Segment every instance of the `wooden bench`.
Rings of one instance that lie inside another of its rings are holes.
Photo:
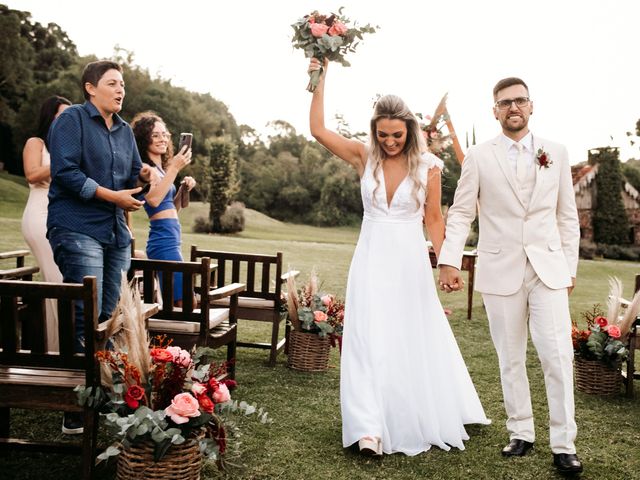
[[[464,251],[462,259],[461,270],[468,272],[467,299],[467,319],[471,320],[472,316],[473,297],[475,270],[475,266],[477,255],[476,251]],[[429,247],[429,251],[430,261],[432,268],[437,268],[437,258],[435,252],[432,247]]]
[[[64,284],[0,280],[0,448],[59,453],[80,453],[82,457],[82,479],[92,479],[95,460],[98,412],[90,408],[79,406],[74,388],[80,384],[96,386],[100,384],[99,367],[94,355],[97,346],[97,282],[95,277],[85,277],[82,284]],[[19,439],[10,437],[10,408],[51,410],[83,413],[84,431],[81,444]],[[47,298],[57,299],[60,352],[48,352],[45,348],[45,302]],[[85,354],[75,353],[75,311],[74,306],[76,302],[84,302],[85,339]],[[23,301],[33,327],[29,330],[28,349],[21,343],[18,333],[19,308]]]
[[[209,258],[203,258],[196,262],[186,262],[140,259],[131,259],[130,276],[136,275],[142,278],[142,297],[144,302],[151,303],[156,301],[156,284],[158,273],[162,274],[161,290],[162,294],[162,304],[159,310],[148,319],[148,329],[151,336],[165,334],[172,339],[174,344],[189,350],[195,345],[216,348],[227,346],[228,377],[235,378],[238,294],[244,290],[244,285],[240,283],[233,283],[213,289],[211,283],[211,273],[217,269]],[[182,273],[182,290],[183,296],[182,307],[173,306],[173,273]],[[228,306],[222,307],[213,304],[219,299],[228,299]],[[199,304],[194,303],[194,291],[200,294]]]
[[[289,275],[296,276],[300,273],[293,271],[283,274],[283,256],[280,251],[274,255],[239,253],[221,251],[203,250],[194,245],[191,248],[191,260],[194,261],[207,256],[217,263],[218,267],[216,271],[212,273],[211,283],[219,288],[227,282],[241,282],[246,285],[246,289],[238,299],[238,319],[261,321],[271,323],[271,342],[237,342],[239,347],[266,349],[270,351],[268,362],[268,366],[274,366],[279,352],[286,348],[286,343],[289,335],[290,327],[285,321],[284,337],[280,339],[280,323],[286,319],[280,312],[282,304],[282,285],[287,279]],[[214,302],[215,305],[225,306],[229,304],[227,299],[221,299]]]
[[[39,267],[35,266],[24,266],[24,257],[30,254],[30,250],[13,250],[15,251],[0,252],[0,260],[16,259],[16,265],[14,268],[6,269],[0,269],[0,279],[20,279],[30,281],[32,280],[34,274],[39,272]]]
[[[633,383],[634,379],[640,379],[640,371],[636,371],[635,366],[635,353],[636,349],[640,349],[640,315],[635,321],[631,327],[629,337],[629,343],[628,347],[629,351],[626,363],[626,371],[623,372],[626,396],[631,398],[634,397],[634,388]],[[640,274],[635,276],[635,286],[634,293],[640,291]]]

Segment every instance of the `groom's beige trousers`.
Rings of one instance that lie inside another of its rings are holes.
[[[542,365],[549,409],[550,445],[553,453],[575,453],[574,443],[577,432],[574,416],[573,375],[573,352],[571,336],[571,325],[567,289],[550,289],[540,280],[527,260],[523,284],[515,294],[505,296],[488,294],[482,294],[487,313],[492,337],[498,355],[505,407],[508,419],[506,425],[512,439],[520,439],[531,442],[535,440],[533,413],[526,369],[527,325]]]

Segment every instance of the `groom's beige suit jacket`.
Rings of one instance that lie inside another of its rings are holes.
[[[479,213],[478,263],[474,289],[482,293],[498,295],[512,295],[522,286],[527,258],[541,281],[550,288],[557,289],[569,287],[577,269],[580,232],[571,173],[566,148],[559,144],[534,136],[534,156],[542,148],[551,162],[547,168],[535,164],[535,186],[529,200],[521,198],[516,178],[508,161],[506,147],[499,135],[493,140],[470,148],[463,163],[461,176],[455,193],[454,202],[447,215],[446,236],[438,263],[460,268],[465,243],[478,206]]]

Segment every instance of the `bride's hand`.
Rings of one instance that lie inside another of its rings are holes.
[[[309,74],[315,71],[319,70],[323,67],[324,69],[322,75],[326,74],[327,67],[329,62],[327,58],[324,61],[324,65],[322,66],[321,63],[317,58],[313,57],[312,59],[311,57],[310,63],[308,68],[308,72]]]

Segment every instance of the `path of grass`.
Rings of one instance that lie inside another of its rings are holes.
[[[469,426],[470,438],[464,451],[443,452],[437,449],[414,457],[392,455],[378,459],[364,458],[341,447],[339,401],[339,358],[337,352],[332,352],[329,372],[322,374],[306,374],[288,370],[281,355],[275,368],[266,367],[266,352],[240,349],[238,355],[238,379],[240,386],[234,396],[264,406],[275,420],[268,427],[246,420],[242,422],[241,461],[225,475],[211,469],[205,470],[204,479],[221,478],[255,480],[288,479],[348,480],[355,479],[494,479],[543,480],[557,477],[551,463],[551,454],[548,447],[548,417],[541,370],[533,348],[529,350],[529,372],[537,425],[537,444],[533,454],[521,459],[503,459],[498,452],[507,440],[497,362],[479,295],[474,296],[473,320],[467,322],[465,314],[465,294],[442,296],[445,305],[454,309],[450,321],[487,414],[494,422],[489,426]],[[343,294],[347,270],[357,236],[355,229],[325,229],[281,223],[254,212],[248,212],[247,230],[238,236],[193,235],[190,227],[193,217],[207,213],[203,205],[195,204],[183,215],[185,256],[192,242],[206,248],[256,252],[284,252],[286,263],[306,273],[313,267],[317,269],[327,290]],[[631,400],[623,397],[605,398],[576,394],[576,405],[579,433],[577,445],[586,470],[582,478],[586,480],[640,479],[640,385],[635,385],[639,398]],[[579,272],[579,283],[571,299],[572,311],[575,316],[596,302],[604,302],[608,291],[607,276],[618,275],[625,284],[626,296],[631,293],[633,276],[640,271],[638,263],[605,261],[581,261]],[[0,458],[0,479],[70,479],[77,477],[78,460],[66,456],[13,454]],[[5,209],[5,197],[0,193],[0,250],[25,246],[19,231],[20,202],[14,201]],[[49,431],[52,436],[60,436],[60,415],[16,412],[15,432],[39,435]],[[143,214],[135,214],[134,228],[141,249],[145,243],[147,226]],[[250,339],[265,333],[252,322],[241,322],[240,335]],[[114,469],[101,469],[100,478],[114,478]],[[5,185],[0,175],[0,192]],[[390,319],[390,323],[403,319]]]

